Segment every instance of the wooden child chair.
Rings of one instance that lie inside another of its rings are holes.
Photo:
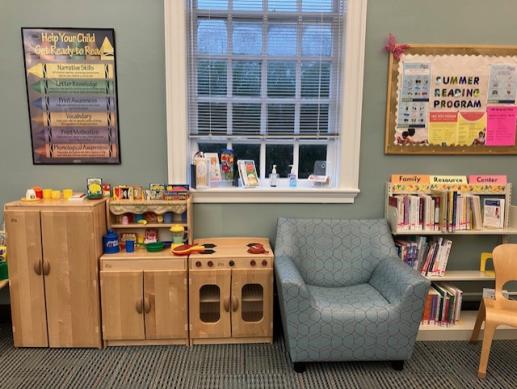
[[[482,323],[485,322],[482,348],[478,373],[479,378],[485,377],[492,342],[496,327],[501,324],[505,324],[513,327],[517,327],[517,301],[512,301],[504,297],[502,293],[504,285],[509,281],[517,280],[517,244],[503,244],[496,247],[493,252],[493,261],[494,265],[496,282],[495,291],[495,300],[483,297],[480,307],[470,341],[472,344],[477,341]]]

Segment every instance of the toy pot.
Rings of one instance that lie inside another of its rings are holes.
[[[103,237],[103,251],[105,254],[109,254],[118,253],[120,249],[119,246],[119,242],[117,233],[112,230],[108,230],[106,234]]]

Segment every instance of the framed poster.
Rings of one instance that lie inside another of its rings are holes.
[[[517,154],[517,46],[460,46],[438,45],[410,45],[398,61],[391,53],[389,60],[385,139],[385,154],[455,154],[459,155],[482,154]]]
[[[33,164],[121,164],[120,150],[115,49],[114,29],[82,28],[21,28],[22,35],[28,107],[30,122]]]

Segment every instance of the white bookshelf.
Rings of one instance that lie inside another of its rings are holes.
[[[451,270],[445,272],[444,276],[427,276],[428,279],[432,281],[459,281],[463,282],[468,281],[495,281],[495,273],[492,271],[488,271],[466,270]]]
[[[432,191],[409,191],[396,189],[394,185],[387,183],[385,201],[385,215],[394,236],[452,236],[456,235],[473,236],[500,236],[503,243],[511,236],[517,236],[517,206],[511,204],[511,183],[507,184],[504,191],[491,192],[488,190],[467,192],[475,195],[500,197],[505,199],[505,212],[504,229],[458,230],[453,232],[432,230],[398,230],[396,210],[389,206],[389,196],[401,194],[430,194]],[[469,341],[478,311],[462,311],[461,320],[452,325],[421,324],[416,338],[420,341]],[[449,270],[442,276],[428,276],[427,278],[434,282],[495,282],[495,273],[491,271],[482,272],[478,270]],[[517,328],[506,326],[498,326],[495,335],[495,339],[517,339]]]
[[[430,324],[421,324],[417,337],[417,341],[468,341],[472,333],[477,315],[477,311],[461,311],[461,320],[457,322],[453,325],[445,326]],[[517,329],[506,325],[501,325],[496,330],[494,339],[517,339]],[[481,331],[479,339],[482,339],[483,331]]]

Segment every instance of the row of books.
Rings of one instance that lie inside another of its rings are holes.
[[[409,194],[389,196],[388,222],[398,231],[432,231],[453,232],[461,230],[480,230],[484,228],[504,228],[504,199],[498,198],[483,198],[483,215],[480,196],[456,191],[436,191],[430,194],[407,195]]]
[[[399,255],[404,262],[415,270],[420,272],[424,276],[444,276],[452,245],[452,241],[441,237],[432,239],[424,237],[416,237],[415,239],[405,240],[396,240],[395,242]]]
[[[424,304],[424,309],[422,319],[422,323],[426,324],[447,325],[452,325],[461,319],[461,307],[463,295],[463,291],[455,286],[445,283],[432,283]]]

